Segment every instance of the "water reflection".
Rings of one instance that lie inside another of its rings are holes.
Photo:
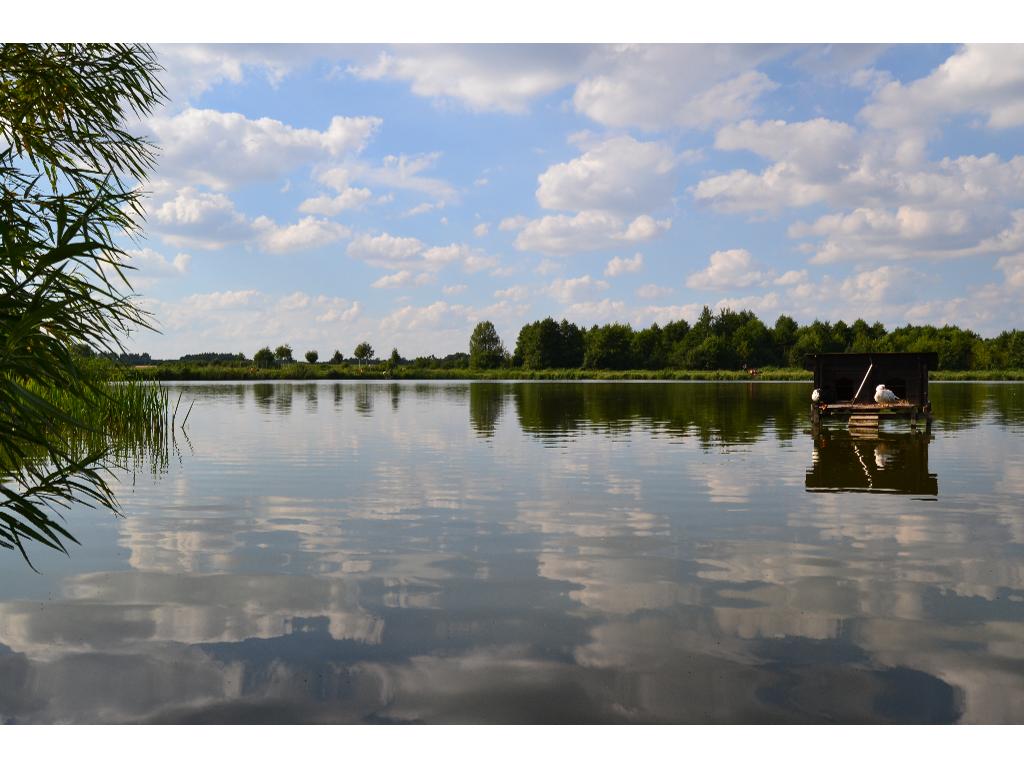
[[[156,476],[123,481],[124,521],[74,509],[84,545],[68,559],[40,558],[38,577],[12,559],[0,560],[0,721],[28,722],[1024,722],[1024,463],[1019,454],[1024,386],[933,385],[936,418],[932,435],[886,432],[864,439],[837,428],[810,437],[806,385],[579,384],[333,382],[187,386],[184,401],[198,400],[189,428],[193,448]],[[884,493],[806,493],[840,489]]]
[[[894,432],[890,431],[852,432],[842,429],[823,428],[813,437],[812,465],[805,476],[805,487],[810,491],[854,491],[930,495],[938,495],[938,476],[929,472],[928,461],[929,444],[935,437],[929,432]]]

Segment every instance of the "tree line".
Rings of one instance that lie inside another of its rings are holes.
[[[826,352],[937,352],[940,370],[1024,369],[1024,331],[1012,330],[987,339],[972,331],[953,326],[907,325],[888,332],[880,322],[869,324],[861,318],[851,324],[816,320],[803,326],[784,313],[769,327],[751,311],[725,308],[716,313],[705,306],[695,324],[681,319],[636,330],[624,322],[581,327],[566,320],[556,321],[550,317],[523,325],[511,352],[507,350],[490,321],[479,322],[470,338],[468,361],[471,368],[582,368],[592,370],[724,370],[775,367],[802,367],[805,354]]]
[[[360,342],[349,357],[336,348],[332,356],[322,361],[317,350],[307,350],[302,357],[307,364],[326,363],[332,365],[383,365],[392,370],[400,366],[430,370],[489,369],[575,369],[621,371],[626,370],[680,370],[695,371],[776,368],[802,368],[804,355],[819,352],[937,352],[940,370],[961,371],[984,370],[1024,370],[1024,331],[1009,330],[989,339],[957,326],[907,325],[888,332],[881,322],[869,323],[860,318],[852,323],[815,320],[803,326],[784,313],[768,326],[750,310],[736,311],[725,307],[716,313],[706,306],[694,324],[682,319],[637,329],[626,323],[585,326],[549,317],[523,325],[510,351],[490,321],[480,321],[472,331],[467,352],[405,358],[394,348],[387,359],[377,359],[373,346],[367,341]],[[273,368],[298,362],[290,344],[264,346],[249,359],[242,353],[204,353],[183,355],[178,362],[233,367]],[[147,353],[123,353],[114,359],[128,365],[157,364]]]

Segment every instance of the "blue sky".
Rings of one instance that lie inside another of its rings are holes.
[[[889,328],[909,322],[956,323],[989,334],[1024,324],[1024,155],[1019,154],[1024,123],[1024,46],[729,46],[159,45],[170,102],[140,126],[161,148],[160,164],[149,184],[145,241],[132,245],[135,287],[163,332],[134,335],[127,347],[162,357],[202,351],[253,352],[263,345],[350,352],[364,338],[385,356],[395,346],[404,356],[465,351],[473,324],[490,318],[510,348],[521,324],[550,315],[587,324],[622,320],[637,326],[696,316],[703,305],[752,309],[769,324],[778,317],[881,320]]]

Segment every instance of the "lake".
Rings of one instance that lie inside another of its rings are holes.
[[[66,517],[81,542],[65,556],[33,549],[34,574],[15,553],[0,551],[0,717],[5,722],[108,722],[555,723],[1024,722],[1024,384],[932,383],[935,422],[929,432],[890,422],[876,432],[851,433],[838,421],[812,435],[808,383],[277,383],[172,384],[171,399],[196,406],[168,452],[143,458],[117,478],[124,517],[76,506]]]

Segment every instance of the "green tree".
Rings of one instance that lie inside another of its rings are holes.
[[[388,362],[389,368],[393,370],[401,364],[402,359],[398,352],[397,348],[393,348],[390,356]]]
[[[344,357],[340,350],[336,349],[333,354],[329,361],[330,364],[336,365],[340,364],[344,362]]]
[[[84,428],[72,405],[111,396],[74,349],[81,344],[104,353],[125,352],[121,341],[128,332],[150,324],[135,302],[126,272],[132,268],[121,242],[138,232],[143,184],[155,161],[154,146],[125,128],[128,122],[149,114],[164,96],[152,50],[137,45],[1,44],[0,53],[0,417],[0,547],[18,549],[27,560],[25,545],[30,540],[61,551],[73,536],[51,513],[57,507],[68,507],[73,499],[117,509],[105,470],[109,446],[83,453],[70,434]],[[108,425],[88,428],[106,445],[113,436]]]
[[[269,347],[263,347],[254,354],[253,359],[255,366],[260,369],[273,367],[275,360],[274,355]]]
[[[317,350],[308,350],[304,356],[306,361],[310,364],[315,364],[319,357]]]
[[[507,354],[499,336],[493,324],[489,321],[482,321],[477,324],[471,335],[469,347],[469,363],[471,368],[484,369],[491,369],[500,367],[505,364]]]
[[[615,323],[599,327],[595,325],[587,334],[583,366],[588,369],[626,370],[633,366],[632,344],[634,332],[628,324]]]
[[[274,356],[278,362],[293,362],[293,351],[290,345],[286,344],[282,344],[274,350]]]
[[[353,355],[359,361],[360,365],[366,364],[366,361],[374,357],[374,348],[367,342],[363,340],[355,349]]]

